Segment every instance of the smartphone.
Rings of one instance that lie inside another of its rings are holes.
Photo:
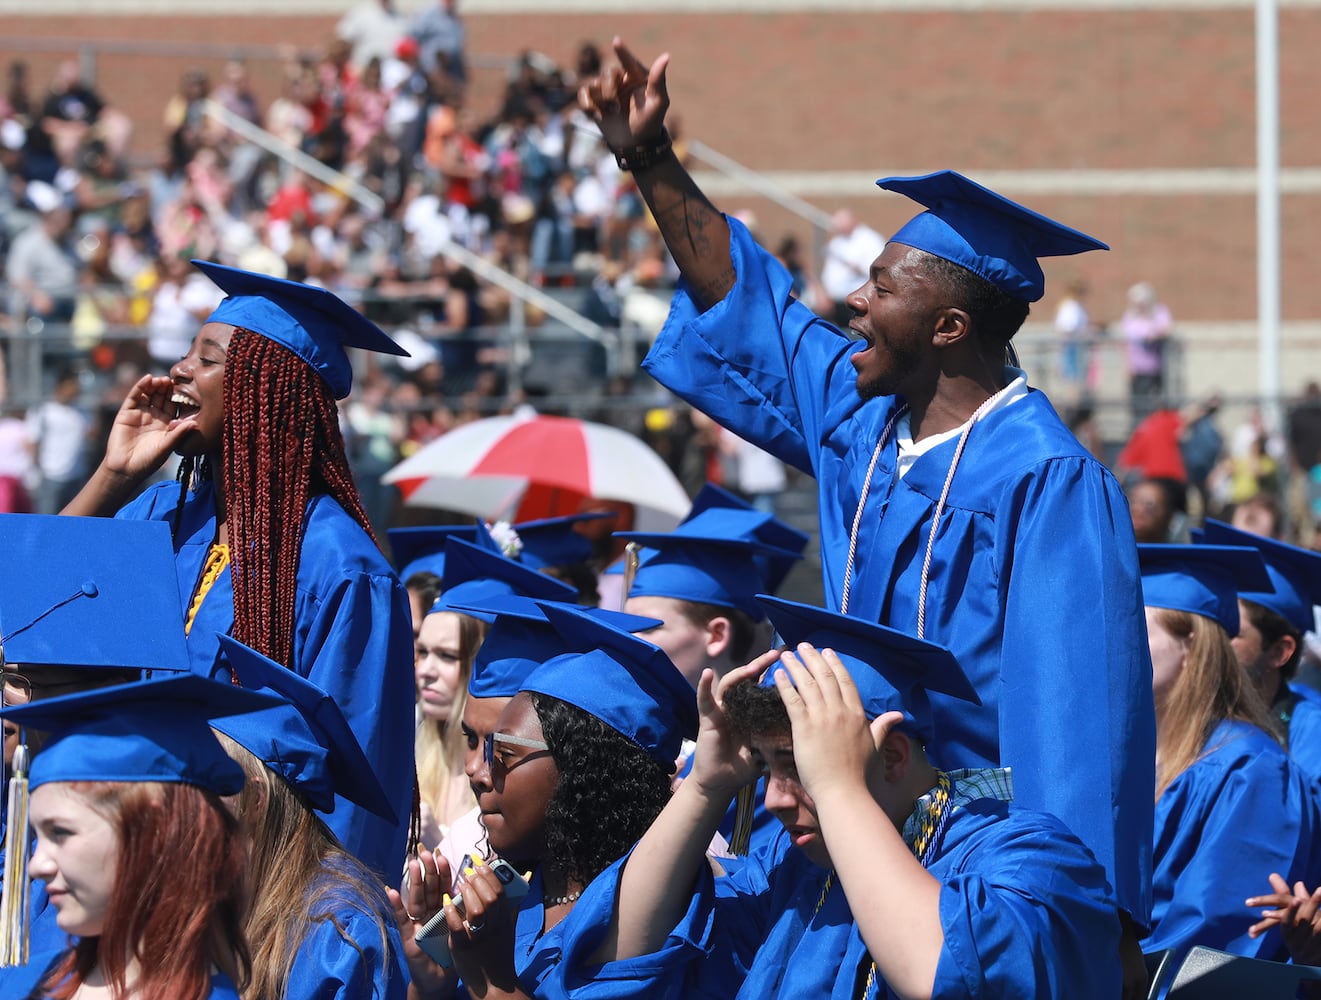
[[[415,940],[423,952],[443,968],[451,968],[452,960],[448,941],[449,929],[443,907],[415,935]],[[498,858],[483,863],[490,868],[503,885],[506,899],[512,902],[520,900],[528,894],[529,886],[525,878],[507,861]],[[461,887],[464,881],[460,878],[454,885],[455,891],[452,896],[452,903],[462,916],[464,912]]]

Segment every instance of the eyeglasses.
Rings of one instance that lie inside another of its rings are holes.
[[[498,742],[528,748],[534,751],[543,752],[549,752],[549,746],[546,742],[499,732],[485,735],[483,743],[483,758],[488,767],[495,768],[497,761],[495,755],[494,744]],[[532,758],[536,754],[530,754],[511,765],[506,765],[503,761],[499,761],[500,768],[506,773],[522,763]]]

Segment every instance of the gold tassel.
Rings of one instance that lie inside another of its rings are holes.
[[[757,781],[741,788],[737,793],[735,819],[729,845],[730,852],[738,856],[745,856],[749,853],[756,803]]]
[[[29,881],[27,876],[30,842],[28,771],[29,767],[29,751],[22,737],[14,753],[8,789],[8,806],[3,879],[3,889],[0,893],[0,968],[26,965],[29,958]]]
[[[624,558],[625,562],[623,576],[623,600],[627,599],[640,564],[640,556],[641,546],[636,542],[630,542],[625,546]]]

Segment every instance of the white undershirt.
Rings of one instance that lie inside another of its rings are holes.
[[[916,442],[912,440],[910,414],[905,413],[896,426],[896,440],[898,449],[897,474],[902,479],[915,462],[923,455],[947,441],[956,439],[968,425],[968,422],[945,432],[933,435]],[[993,401],[977,418],[978,422],[996,411],[1003,409],[1026,397],[1030,391],[1027,385],[1025,372],[1007,365],[1005,371],[1010,380]]]

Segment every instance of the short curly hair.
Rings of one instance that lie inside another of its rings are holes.
[[[732,686],[723,697],[724,708],[731,725],[739,736],[746,740],[765,734],[775,734],[791,731],[791,723],[778,689],[774,687],[763,687],[752,680]]]
[[[633,742],[588,712],[551,696],[533,692],[531,700],[542,727],[543,736],[559,772],[558,783],[545,815],[546,860],[561,867],[569,877],[587,883],[631,848],[660,813],[672,793],[670,771]]]

